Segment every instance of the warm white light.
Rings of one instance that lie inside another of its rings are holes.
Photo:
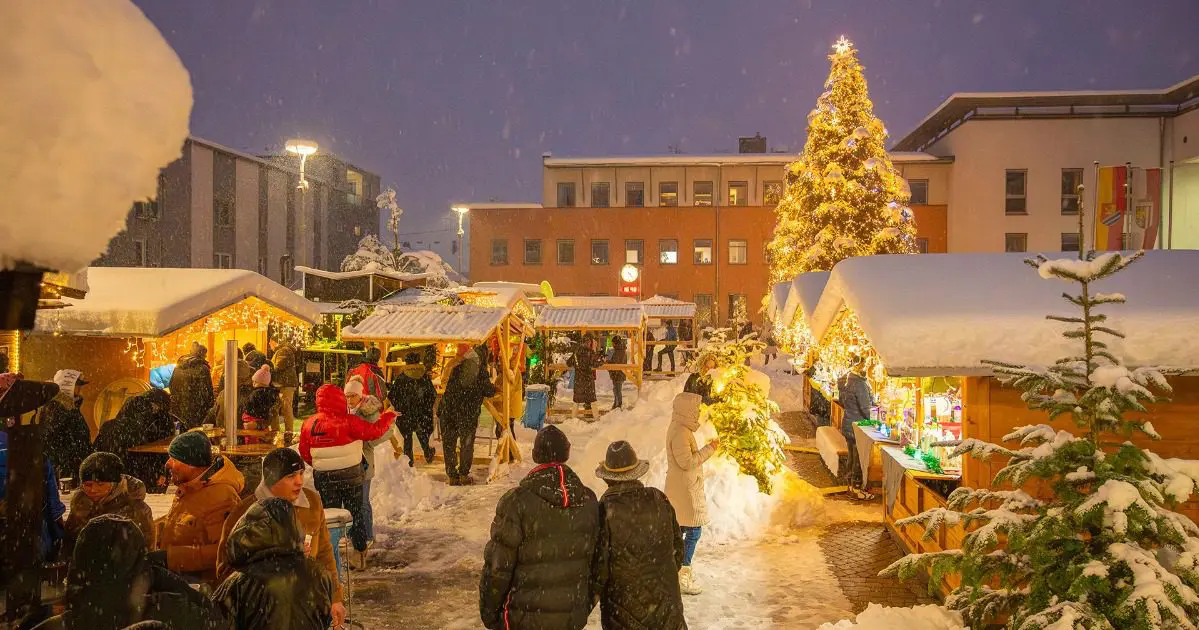
[[[470,208],[466,206],[454,206],[450,209],[460,215],[462,215],[469,212]]]
[[[842,35],[833,46],[834,51],[838,54],[845,54],[852,50],[853,46],[852,42]]]
[[[302,139],[294,138],[288,140],[285,145],[285,148],[288,152],[302,157],[306,157],[316,153],[318,150],[318,144],[313,141]]]
[[[639,270],[637,266],[632,264],[626,264],[621,269],[621,278],[626,282],[630,283],[636,281],[639,276]]]

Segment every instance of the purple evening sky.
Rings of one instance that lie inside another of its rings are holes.
[[[190,71],[195,91],[193,134],[247,151],[278,150],[288,135],[313,137],[326,149],[382,176],[384,186],[395,186],[404,214],[402,232],[451,229],[451,201],[540,201],[540,155],[550,150],[557,155],[660,154],[675,144],[688,154],[735,150],[737,136],[762,132],[774,147],[802,148],[805,122],[828,72],[827,51],[838,35],[845,34],[859,47],[876,111],[898,139],[953,91],[986,91],[1161,88],[1199,72],[1199,1],[1182,0],[1135,3],[1124,0],[1025,0],[998,3],[970,0],[837,0],[509,1],[207,0],[203,2],[135,0],[163,32]]]

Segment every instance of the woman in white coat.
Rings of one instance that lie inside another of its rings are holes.
[[[714,453],[719,441],[714,439],[701,449],[697,447],[694,434],[700,423],[700,407],[702,400],[699,395],[685,392],[676,396],[673,402],[673,413],[667,436],[668,468],[665,487],[666,494],[675,511],[682,533],[684,548],[684,556],[680,573],[680,587],[684,594],[699,594],[702,590],[692,574],[691,563],[703,526],[708,519],[702,464]]]

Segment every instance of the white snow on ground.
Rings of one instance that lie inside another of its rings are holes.
[[[857,616],[856,621],[843,620],[836,623],[825,623],[818,630],[964,630],[965,626],[959,614],[939,606],[931,605],[922,605],[909,608],[899,608],[887,607],[872,603],[861,613]]]
[[[5,214],[0,236],[0,269],[18,259],[71,273],[83,268],[103,252],[111,238],[124,228],[132,202],[155,197],[159,170],[178,157],[187,134],[192,98],[189,74],[153,24],[128,0],[59,0],[55,2],[0,2],[0,98],[0,190],[5,190]]]
[[[778,404],[782,413],[806,410],[803,401],[803,375],[799,373],[787,373],[794,368],[789,364],[792,355],[781,353],[767,365],[762,363],[761,357],[755,357],[752,362],[754,368],[766,374],[770,379],[769,398]]]

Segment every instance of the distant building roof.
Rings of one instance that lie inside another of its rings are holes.
[[[1165,89],[1120,91],[1070,91],[954,93],[937,107],[906,136],[894,144],[893,151],[922,151],[959,124],[978,115],[978,109],[1005,109],[1004,116],[1102,117],[1107,116],[1169,116],[1184,112],[1199,106],[1199,74]]]
[[[798,159],[797,153],[742,154],[675,154],[651,156],[616,156],[543,158],[543,165],[549,167],[593,167],[616,166],[672,166],[734,164],[739,165],[786,165]],[[938,157],[927,153],[904,151],[890,153],[890,159],[894,162],[946,162],[947,158]]]

